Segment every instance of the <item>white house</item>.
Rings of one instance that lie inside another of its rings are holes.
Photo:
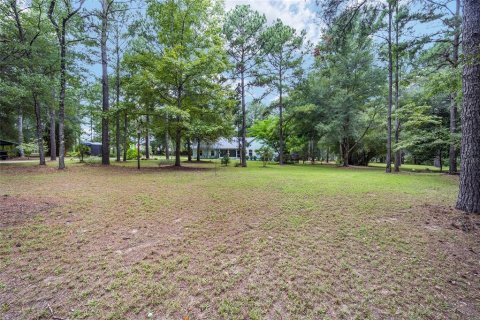
[[[200,158],[205,159],[222,158],[227,152],[230,158],[238,159],[240,158],[240,154],[238,138],[233,138],[229,139],[221,138],[213,143],[201,143],[199,152]],[[260,156],[255,152],[262,147],[264,147],[262,143],[254,138],[246,138],[247,143],[246,152],[249,159],[260,159]],[[195,142],[192,147],[193,158],[197,158],[197,145]]]

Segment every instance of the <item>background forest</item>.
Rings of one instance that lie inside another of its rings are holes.
[[[0,11],[5,18],[1,20],[0,77],[0,138],[21,144],[15,152],[24,155],[25,150],[38,152],[42,164],[47,154],[53,159],[60,155],[59,167],[64,168],[64,155],[75,155],[82,141],[100,142],[104,145],[102,163],[108,164],[113,154],[119,160],[128,158],[128,149],[134,149],[139,131],[146,158],[153,152],[168,156],[173,152],[180,166],[180,155],[189,155],[193,143],[213,141],[220,137],[239,136],[243,167],[247,164],[246,137],[256,137],[273,149],[280,163],[296,160],[335,160],[342,165],[366,165],[373,161],[392,163],[396,172],[402,163],[431,164],[448,167],[450,173],[456,173],[460,138],[458,113],[462,102],[461,83],[461,1],[441,1],[415,0],[374,2],[364,1],[353,5],[340,1],[319,1],[315,6],[321,31],[320,38],[309,41],[304,30],[296,30],[280,20],[272,21],[248,5],[239,5],[226,12],[221,2],[204,0],[160,1],[58,1],[34,0],[25,2],[3,0]]]

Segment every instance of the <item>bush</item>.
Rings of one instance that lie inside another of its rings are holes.
[[[18,151],[18,153],[20,149],[23,148],[24,154],[26,157],[30,157],[31,154],[35,152],[38,147],[34,140],[33,140],[29,143],[24,143],[19,146],[16,148]]]
[[[84,156],[88,154],[90,154],[90,147],[86,146],[87,145],[80,144],[77,148],[77,156],[80,160],[80,162],[84,162]]]
[[[273,151],[270,147],[266,146],[263,147],[256,151],[260,156],[260,158],[263,162],[263,166],[266,167],[267,163],[273,158]]]
[[[137,149],[128,149],[127,152],[127,160],[130,160],[137,159],[138,155],[138,153]]]
[[[221,164],[227,166],[228,166],[228,165],[230,162],[230,158],[228,154],[228,152],[222,157],[221,162]]]

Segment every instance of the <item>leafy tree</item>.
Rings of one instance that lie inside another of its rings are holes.
[[[64,169],[65,167],[64,157],[65,153],[65,133],[64,129],[65,123],[65,101],[67,77],[67,50],[69,43],[71,43],[68,37],[71,31],[69,27],[73,20],[78,17],[78,15],[85,1],[86,0],[81,0],[75,5],[73,0],[66,0],[59,4],[56,0],[51,0],[49,5],[48,12],[49,19],[54,28],[57,37],[60,54],[60,77],[59,100],[59,107],[58,111],[59,125],[58,131],[59,141],[59,169]]]
[[[267,163],[272,160],[273,156],[273,151],[270,147],[266,146],[264,146],[257,150],[256,149],[256,153],[258,153],[263,163],[263,167],[266,167]]]
[[[161,28],[157,35],[158,45],[162,48],[161,52],[148,51],[133,55],[129,59],[130,68],[142,67],[136,79],[148,90],[153,93],[156,105],[162,104],[168,107],[168,115],[172,117],[175,134],[175,166],[180,166],[180,158],[182,135],[185,131],[193,108],[205,106],[209,100],[216,96],[221,97],[226,95],[222,87],[216,80],[227,70],[228,63],[220,33],[220,26],[219,7],[216,2],[208,0],[197,1],[189,0],[171,0],[164,2],[151,1],[147,11],[154,24]]]
[[[246,89],[256,83],[258,76],[259,69],[262,64],[264,56],[264,42],[262,38],[266,22],[266,17],[253,10],[247,5],[238,5],[227,14],[223,27],[223,32],[226,39],[227,52],[234,66],[232,78],[239,80],[241,115],[241,166],[246,168],[246,129],[247,115],[245,97]]]
[[[381,106],[381,97],[384,72],[374,65],[374,58],[372,52],[372,43],[369,32],[369,27],[364,24],[360,18],[355,21],[354,27],[340,40],[333,38],[338,27],[334,25],[325,36],[318,48],[317,63],[318,73],[314,76],[321,92],[329,107],[326,120],[319,124],[319,129],[322,134],[337,137],[344,166],[348,166],[351,153],[372,129]]]
[[[304,30],[298,34],[294,28],[286,25],[280,20],[276,20],[275,23],[267,28],[263,35],[267,52],[268,72],[263,80],[268,86],[278,94],[278,101],[277,105],[279,114],[278,132],[279,142],[279,162],[282,166],[284,162],[284,136],[283,119],[284,103],[283,99],[289,88],[295,84],[302,77],[303,73],[302,65],[304,53],[302,49],[304,45],[303,41],[305,34]]]

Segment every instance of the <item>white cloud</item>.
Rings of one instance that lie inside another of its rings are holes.
[[[239,4],[249,4],[251,8],[265,14],[269,23],[278,18],[282,20],[285,24],[294,28],[299,32],[304,29],[306,32],[306,39],[314,43],[318,42],[320,34],[320,23],[315,11],[315,4],[314,0],[225,0],[225,7],[227,11]]]

